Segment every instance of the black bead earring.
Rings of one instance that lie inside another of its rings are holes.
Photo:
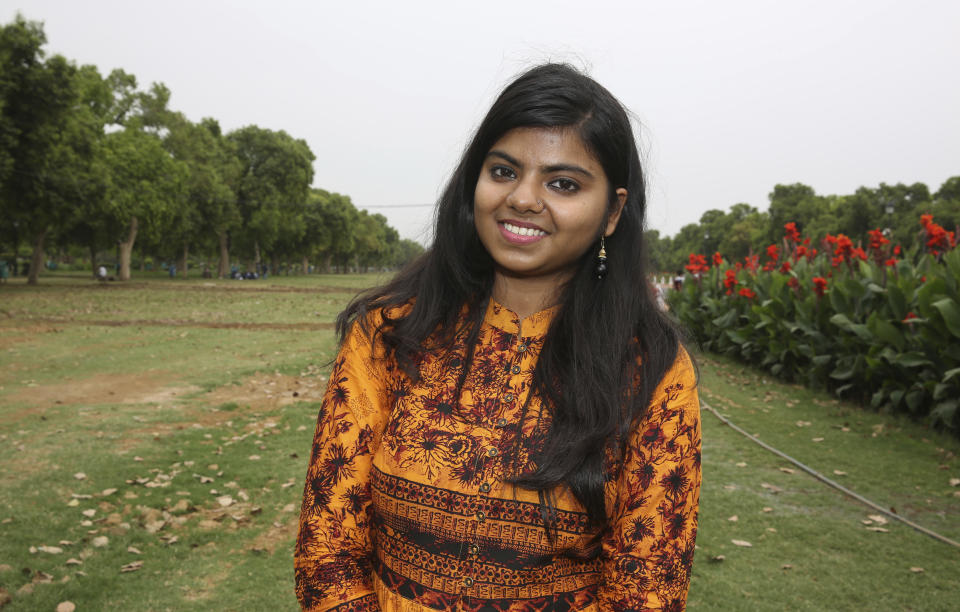
[[[597,255],[596,272],[598,279],[603,279],[607,272],[607,267],[606,262],[607,260],[604,242],[604,237],[601,237],[601,241],[599,253]]]

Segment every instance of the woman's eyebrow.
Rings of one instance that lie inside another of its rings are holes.
[[[590,178],[594,178],[594,175],[583,167],[573,164],[553,164],[542,167],[541,171],[547,174],[557,172],[569,172],[581,174]],[[518,160],[501,150],[491,150],[486,157],[497,157],[502,159],[512,165],[522,169],[524,165]]]
[[[584,168],[573,164],[554,164],[543,167],[543,173],[566,172],[578,173],[590,178],[594,178],[594,175]]]

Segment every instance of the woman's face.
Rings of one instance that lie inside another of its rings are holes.
[[[610,212],[608,199],[609,187],[605,171],[585,146],[575,130],[568,128],[517,128],[508,132],[495,143],[487,154],[480,172],[474,195],[475,224],[481,241],[496,263],[499,274],[517,277],[555,277],[559,284],[571,276],[575,262],[593,245],[600,230],[606,235],[613,233],[627,196],[626,188],[616,189],[617,205]]]

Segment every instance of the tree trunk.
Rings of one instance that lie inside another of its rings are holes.
[[[188,276],[187,268],[188,250],[188,243],[184,240],[183,247],[181,257],[179,261],[178,266],[182,273],[183,278],[186,279]]]
[[[271,262],[270,266],[271,270],[271,274],[274,276],[279,276],[280,274],[279,259],[275,256],[271,257]]]
[[[145,252],[143,248],[141,248],[140,259],[140,272],[145,272],[146,270],[146,256]]]
[[[254,252],[253,271],[256,271],[259,275],[261,268],[261,255],[260,251],[259,242],[255,239],[254,246]]]
[[[309,261],[308,257],[304,254],[302,261],[302,272],[305,276],[309,274]]]
[[[89,245],[90,254],[91,258],[91,264],[92,274],[94,278],[97,278],[97,267],[98,269],[97,260],[97,251],[96,246],[92,241]]]
[[[128,230],[128,235],[126,241],[122,241],[118,244],[120,253],[120,267],[118,280],[123,281],[129,281],[131,277],[131,264],[132,252],[138,230],[138,220],[135,216],[131,218]]]
[[[44,255],[43,248],[46,235],[48,230],[45,229],[35,235],[31,260],[27,283],[30,285],[37,285],[39,272],[43,265]]]
[[[217,276],[221,279],[229,277],[229,261],[230,263],[228,244],[228,236],[225,230],[218,233],[220,252],[220,257]]]

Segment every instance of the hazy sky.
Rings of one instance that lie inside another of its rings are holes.
[[[0,18],[9,21],[19,9],[27,19],[44,21],[49,52],[98,66],[104,74],[117,66],[135,74],[143,87],[160,80],[172,90],[171,106],[195,120],[211,115],[228,131],[252,123],[305,139],[315,154],[315,186],[350,195],[357,206],[384,213],[404,237],[424,239],[435,199],[472,131],[501,87],[523,68],[544,60],[565,60],[585,68],[636,114],[650,181],[648,225],[671,235],[706,211],[744,201],[765,210],[774,184],[804,182],[820,193],[850,194],[860,185],[922,181],[933,190],[960,169],[960,1],[832,0],[828,2],[478,1],[379,2],[187,1],[0,0]]]

